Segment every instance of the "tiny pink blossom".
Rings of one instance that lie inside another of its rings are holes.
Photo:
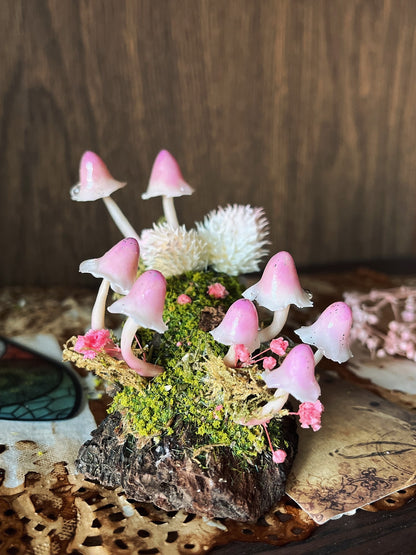
[[[217,413],[221,410],[223,409],[223,405],[217,405],[214,410],[213,417],[214,419],[218,420],[220,418],[218,414]]]
[[[263,367],[264,369],[269,370],[273,369],[276,365],[276,361],[273,357],[269,356],[270,357],[265,357],[263,360]]]
[[[287,456],[287,454],[284,450],[280,449],[273,451],[273,455],[272,456],[273,462],[277,464],[282,463],[284,462]]]
[[[179,340],[176,344],[177,348],[178,347],[182,346],[182,342],[180,341]]]
[[[209,295],[217,299],[221,299],[226,297],[229,293],[224,286],[220,283],[216,282],[216,283],[209,285],[207,291],[208,295]]]
[[[319,400],[315,402],[305,402],[300,404],[298,413],[302,428],[307,428],[310,426],[315,432],[321,428],[321,414],[324,410],[324,407]]]
[[[239,344],[235,346],[235,354],[238,360],[242,362],[247,362],[250,358],[250,353],[247,349],[243,344]]]
[[[185,294],[180,294],[177,299],[177,303],[182,305],[191,303],[192,301],[192,300],[189,296]]]
[[[285,354],[288,347],[289,343],[281,337],[274,339],[270,342],[270,350],[274,353],[280,356],[282,356]]]
[[[84,336],[80,335],[77,338],[77,340],[74,346],[74,350],[79,353],[84,355],[84,359],[94,359],[98,352],[106,347],[110,343],[111,343],[109,330],[105,329],[96,330],[90,329]]]

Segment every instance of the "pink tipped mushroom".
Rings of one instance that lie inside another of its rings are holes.
[[[102,278],[102,280],[92,312],[91,321],[91,329],[96,330],[104,328],[105,314],[105,306],[110,286],[117,293],[126,295],[133,285],[136,278],[140,251],[138,241],[134,238],[127,238],[120,241],[108,251],[100,258],[85,260],[80,264],[79,271],[83,273],[89,273],[98,278]]]
[[[113,178],[101,158],[95,153],[87,150],[82,156],[79,169],[80,179],[79,183],[73,186],[70,191],[71,199],[77,201],[94,201],[98,199],[102,199],[115,223],[121,232],[125,237],[133,237],[139,241],[139,237],[118,206],[110,196],[115,191],[125,186],[127,184],[118,181]]]
[[[167,222],[172,228],[177,229],[179,226],[174,205],[173,198],[192,194],[194,190],[185,182],[178,164],[171,154],[166,150],[161,150],[157,156],[153,165],[147,191],[141,195],[143,199],[148,199],[153,197],[162,196],[164,214]]]
[[[235,351],[236,345],[244,345],[250,353],[259,347],[258,332],[258,316],[257,311],[253,303],[246,299],[239,299],[231,305],[220,325],[210,332],[216,341],[222,344],[231,346],[223,360],[226,365],[230,367],[235,367],[237,361]]]
[[[295,331],[303,342],[316,346],[317,350],[314,356],[316,365],[321,360],[324,355],[328,358],[339,363],[347,361],[352,355],[350,348],[350,333],[352,325],[352,312],[349,306],[343,302],[335,302],[328,306],[320,316],[316,322],[309,326],[304,326]]]
[[[116,301],[108,307],[108,312],[122,314],[128,317],[124,324],[121,336],[121,351],[123,358],[128,365],[132,369],[142,376],[151,377],[155,376],[163,372],[163,367],[152,364],[138,358],[133,354],[132,347],[132,343],[136,332],[139,327],[143,327],[152,329],[162,334],[168,329],[162,318],[166,293],[166,281],[163,275],[159,271],[153,270],[148,270],[139,276],[128,294],[124,297]]]
[[[258,282],[244,291],[243,296],[248,299],[254,301],[268,309],[274,312],[273,319],[271,324],[259,332],[259,339],[261,343],[268,341],[276,337],[283,327],[287,319],[288,312],[291,304],[294,304],[300,308],[313,306],[308,293],[301,287],[295,265],[292,257],[287,251],[281,251],[273,256],[266,265],[261,278]]]
[[[291,350],[282,363],[276,370],[263,372],[262,377],[268,388],[278,388],[292,395],[301,402],[313,402],[317,401],[321,393],[319,384],[316,380],[314,371],[315,365],[313,352],[309,345],[301,344],[296,346]]]

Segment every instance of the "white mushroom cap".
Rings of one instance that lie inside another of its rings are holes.
[[[162,318],[166,293],[166,280],[162,274],[156,270],[148,270],[139,276],[128,294],[124,297],[116,301],[107,308],[110,313],[123,314],[133,319],[138,326],[152,329],[160,333],[164,333],[168,329]]]
[[[142,199],[148,199],[153,197],[162,196],[169,198],[178,197],[185,195],[190,195],[195,191],[184,180],[178,164],[171,154],[166,150],[161,150],[157,156],[153,165],[148,187],[146,192],[142,194]]]
[[[79,183],[73,186],[70,191],[71,199],[77,201],[92,201],[110,196],[115,191],[125,186],[127,183],[119,182],[113,178],[101,158],[95,153],[87,150],[82,156],[79,169],[80,179]]]
[[[134,238],[128,238],[120,241],[108,251],[100,258],[86,260],[81,263],[79,269],[80,273],[90,273],[95,277],[104,279],[110,282],[111,289],[120,294],[127,294],[133,285],[137,275],[139,256],[140,251],[138,241]]]
[[[343,302],[335,302],[328,306],[315,323],[309,326],[304,326],[294,331],[303,342],[316,346],[326,357],[339,363],[347,361],[352,355],[350,348],[350,332],[352,325],[352,312],[349,306]]]
[[[287,251],[281,251],[273,256],[266,265],[261,278],[257,283],[247,289],[243,294],[244,297],[251,300],[256,300],[259,305],[263,306],[272,311],[280,310],[292,304],[296,305],[300,308],[314,306],[307,292],[301,287],[295,265],[292,257]]]

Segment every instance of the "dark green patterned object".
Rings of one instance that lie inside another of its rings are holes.
[[[80,408],[82,401],[82,389],[76,374],[64,365],[5,338],[0,338],[0,419],[26,421],[47,421],[68,419],[76,415]]]

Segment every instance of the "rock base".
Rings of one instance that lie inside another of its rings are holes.
[[[115,487],[121,486],[128,497],[141,502],[149,502],[167,511],[183,509],[188,512],[209,517],[228,518],[239,521],[254,521],[271,509],[284,494],[285,483],[297,449],[296,421],[292,417],[284,417],[282,421],[284,439],[288,442],[287,457],[283,464],[274,464],[270,452],[259,455],[252,465],[243,468],[228,448],[220,448],[211,453],[207,462],[207,468],[203,468],[183,449],[175,436],[161,437],[158,446],[151,442],[140,449],[132,436],[124,438],[120,413],[113,413],[92,433],[92,438],[81,447],[76,463],[78,470],[90,479],[97,480],[104,486]]]

